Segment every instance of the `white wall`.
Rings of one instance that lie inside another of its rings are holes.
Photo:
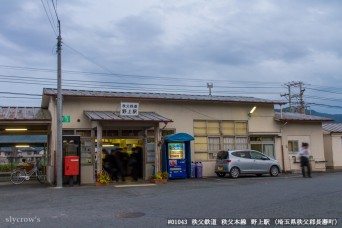
[[[292,137],[308,137],[312,154],[316,161],[324,161],[325,159],[323,144],[323,137],[321,123],[308,123],[298,122],[286,124],[281,131],[282,123],[274,121],[274,108],[273,104],[268,104],[258,105],[254,113],[249,118],[248,114],[254,105],[250,104],[238,103],[209,102],[181,101],[143,100],[135,99],[122,99],[106,98],[64,97],[63,104],[63,115],[70,115],[71,119],[70,123],[63,123],[63,129],[69,128],[88,129],[92,127],[91,123],[88,118],[84,115],[84,111],[120,111],[120,102],[139,102],[140,112],[155,112],[174,121],[167,124],[167,128],[175,128],[177,133],[184,132],[193,135],[193,120],[227,120],[248,121],[249,132],[255,135],[260,134],[269,134],[275,136],[280,135],[275,140],[275,155],[280,164],[286,164],[283,168],[287,171],[291,171],[291,162],[287,147],[287,140]],[[203,176],[214,176],[214,161],[203,161]],[[52,138],[55,138],[55,122],[52,122]],[[55,121],[55,116],[56,109],[48,107]],[[194,145],[192,141],[192,157],[194,157]],[[54,142],[50,148],[56,148]],[[162,122],[159,127],[165,127]],[[146,169],[150,170],[147,166]]]
[[[340,134],[333,134],[332,137],[332,143],[333,161],[333,165],[334,169],[342,169],[342,135]]]
[[[293,164],[292,156],[297,156],[297,162],[299,160],[298,154],[294,155],[295,154],[289,154],[288,149],[288,140],[299,140],[299,149],[302,142],[308,142],[310,151],[314,161],[314,165],[312,168],[313,171],[325,171],[325,159],[323,139],[323,132],[321,123],[312,123],[294,122],[290,122],[285,125],[282,129],[282,144],[285,157],[285,171],[293,171],[293,169],[300,169],[299,164]]]
[[[332,137],[329,133],[325,133],[323,137],[324,141],[324,150],[325,158],[327,162],[326,163],[327,168],[333,168],[334,164],[333,161],[334,157],[333,159],[332,142]]]

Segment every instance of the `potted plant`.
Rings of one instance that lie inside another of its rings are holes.
[[[148,178],[149,182],[158,184],[163,183],[167,183],[168,177],[168,173],[166,172],[157,172],[156,174],[151,176]]]
[[[104,185],[108,185],[111,180],[111,179],[109,175],[106,171],[102,170],[97,176],[97,180],[96,184],[97,186]]]

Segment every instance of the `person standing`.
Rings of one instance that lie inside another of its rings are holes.
[[[307,175],[310,179],[311,177],[311,170],[309,156],[310,158],[309,145],[310,144],[302,142],[302,147],[299,154],[300,156],[300,160],[301,164],[302,172],[303,177],[306,177],[305,167],[307,170]]]
[[[120,176],[122,181],[125,182],[125,177],[126,173],[124,168],[124,164],[123,162],[125,158],[126,154],[123,152],[122,148],[119,148],[115,150],[115,159],[117,167],[118,174],[120,174],[117,176]]]
[[[139,173],[138,168],[139,168],[138,163],[138,152],[137,148],[133,148],[132,154],[131,155],[129,159],[129,165],[130,165],[132,169],[132,174],[131,172],[134,181],[138,181],[138,177]]]

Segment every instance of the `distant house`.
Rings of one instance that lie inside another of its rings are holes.
[[[324,149],[325,155],[327,162],[326,167],[327,165],[327,169],[340,170],[342,170],[342,123],[326,123],[328,124],[323,124],[324,136]]]

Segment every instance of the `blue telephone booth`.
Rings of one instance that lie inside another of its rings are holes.
[[[191,156],[190,141],[194,140],[193,136],[185,133],[178,133],[170,135],[164,137],[164,142],[162,146],[162,168],[163,172],[167,171],[169,175],[169,179],[186,178],[190,178],[191,174]]]

